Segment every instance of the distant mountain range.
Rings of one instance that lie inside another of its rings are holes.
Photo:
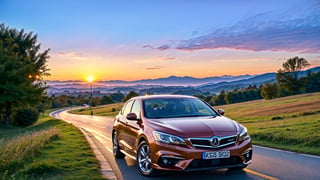
[[[132,81],[122,81],[118,80],[106,81],[101,81],[102,83],[113,84],[142,84],[147,85],[145,84],[154,85],[174,85],[191,86],[200,85],[208,83],[228,82],[245,79],[255,76],[253,75],[245,75],[235,76],[225,75],[223,76],[214,77],[198,78],[187,76],[182,77],[174,76],[170,76],[166,78],[151,79],[147,79]]]
[[[276,73],[264,73],[266,74],[254,75],[248,75],[232,76],[228,75],[216,77],[196,78],[188,76],[180,77],[174,76],[170,76],[166,78],[150,79],[146,79],[134,81],[123,81],[119,80],[103,81],[95,82],[93,86],[95,90],[103,93],[120,92],[126,93],[133,90],[142,94],[150,93],[159,94],[187,94],[191,95],[203,92],[219,93],[222,89],[226,91],[231,90],[238,88],[244,88],[250,85],[254,85],[258,86],[267,82],[276,82]],[[49,93],[54,94],[57,92],[65,92],[88,91],[88,83],[79,81],[48,81],[49,89]],[[320,72],[320,66],[313,68],[300,72],[299,76],[302,77],[307,75],[308,71],[315,72]]]

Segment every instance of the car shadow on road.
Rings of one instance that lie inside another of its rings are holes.
[[[224,180],[230,180],[239,179],[244,180],[263,179],[263,178],[255,176],[244,171],[229,171],[225,169],[219,170],[198,171],[184,172],[160,172],[158,176],[154,177],[146,177],[140,174],[136,166],[136,162],[135,161],[128,158],[124,158],[126,159],[117,159],[115,160],[120,172],[122,177],[119,179],[128,180],[135,180],[158,179],[164,179],[184,180],[196,180],[194,179],[209,180],[215,179]]]

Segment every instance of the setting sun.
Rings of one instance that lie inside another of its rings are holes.
[[[91,75],[90,74],[87,78],[88,82],[90,82],[90,83],[94,81],[94,77]]]

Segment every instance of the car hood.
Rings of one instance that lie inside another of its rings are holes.
[[[238,123],[230,119],[223,116],[218,116],[216,117],[205,117],[171,118],[155,119],[151,119],[148,121],[154,130],[183,137],[205,137],[220,136],[224,136],[235,135],[239,133],[240,128]]]

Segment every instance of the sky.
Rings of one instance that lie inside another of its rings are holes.
[[[84,80],[89,76],[93,76],[95,80],[128,80],[151,79],[172,76],[191,76],[200,78],[227,75],[260,74],[268,72],[276,72],[287,59],[297,56],[306,58],[313,68],[320,65],[320,0],[314,0],[222,0],[126,0],[56,0],[52,1],[34,0],[0,0],[0,22],[12,28],[21,29],[38,35],[38,41],[41,45],[41,50],[50,49],[48,64],[51,75],[45,79],[52,80]]]

